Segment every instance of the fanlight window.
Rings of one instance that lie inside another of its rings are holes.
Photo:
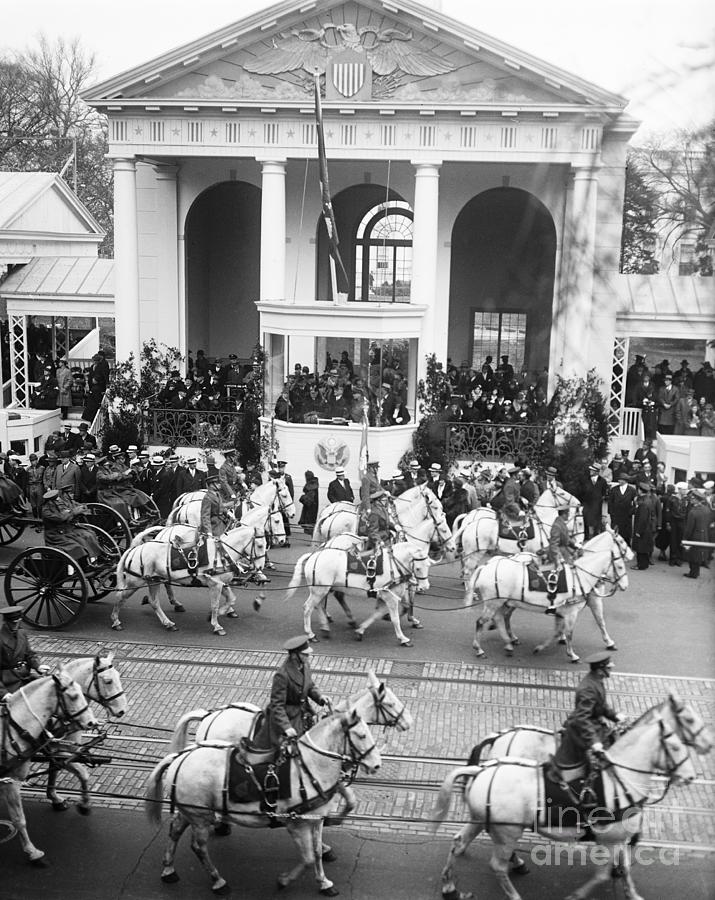
[[[413,223],[413,213],[408,203],[401,201],[389,201],[372,208],[363,218],[358,228],[356,239],[355,298],[360,301],[381,302],[409,302],[411,291]]]

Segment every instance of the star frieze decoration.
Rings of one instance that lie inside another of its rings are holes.
[[[373,137],[373,132],[371,131],[367,131],[365,134],[365,139],[369,141],[371,141]]]
[[[211,131],[211,136],[213,137],[217,137],[218,132],[216,128],[213,128]]]
[[[172,130],[172,134],[175,136],[179,136],[180,134],[180,130],[179,128],[175,128]]]
[[[136,135],[141,135],[142,133],[142,128],[138,126],[134,129],[135,136]]]
[[[287,137],[292,140],[295,134],[295,133],[293,129],[289,129],[287,132]]]

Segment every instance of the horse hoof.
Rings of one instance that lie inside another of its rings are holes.
[[[180,603],[175,603],[173,607],[174,612],[181,613],[181,612],[185,612],[185,607]]]
[[[230,618],[234,619],[239,617],[238,613],[234,610],[229,610],[226,614],[228,618]]]
[[[141,600],[140,606],[141,605],[148,605],[149,603],[149,597],[146,595],[144,595]]]
[[[563,636],[558,639],[558,643],[562,645],[564,645],[566,644],[566,640]]]
[[[481,650],[475,649],[475,654],[477,658],[481,658],[486,656],[485,650]]]
[[[212,891],[215,895],[220,896],[224,896],[230,894],[230,886],[227,882],[223,882],[220,886],[216,887],[212,887]]]
[[[517,875],[524,875],[529,874],[530,870],[528,866],[523,862],[511,870],[510,874]]]
[[[56,801],[52,803],[52,809],[57,812],[62,812],[67,811],[70,807],[70,803],[66,798],[60,801]]]
[[[333,623],[333,619],[332,616],[326,613],[326,616],[328,623]]]
[[[311,643],[319,643],[319,638],[315,635],[311,635],[313,636],[308,637],[308,642]]]
[[[577,656],[574,656],[576,657],[570,659],[570,662],[573,664],[577,664],[580,660],[581,659]]]
[[[323,862],[333,862],[337,860],[337,856],[332,848],[322,853],[321,858]]]
[[[488,627],[488,630],[493,631],[491,630],[496,630],[497,625],[493,622],[491,622]]]
[[[172,632],[176,632],[180,629],[178,627],[175,623],[171,622],[165,625],[165,629],[168,631]]]
[[[354,636],[355,640],[359,642],[363,640],[364,635],[362,631],[356,630],[354,634]]]
[[[225,636],[226,634],[226,630],[222,627],[218,627],[213,630],[213,633],[220,636]]]
[[[221,822],[215,826],[214,830],[214,834],[221,837],[231,835],[231,825],[225,822]]]
[[[77,812],[81,815],[86,816],[90,815],[91,811],[91,807],[89,805],[77,804]]]
[[[175,883],[180,880],[178,874],[175,872],[169,872],[171,873],[163,874],[161,877],[162,882],[167,883]]]
[[[115,623],[111,625],[111,629],[116,631],[120,631],[123,630],[123,626],[119,623]]]
[[[534,656],[535,655],[538,655],[541,651],[542,648],[540,647],[535,647],[532,652]]]
[[[41,856],[28,860],[29,865],[35,868],[46,868],[50,866],[50,864],[43,852]]]
[[[606,649],[610,651],[617,651],[617,647],[615,643],[611,643],[606,646]]]
[[[348,620],[348,626],[353,629],[357,629],[358,625],[358,623],[354,620]]]
[[[338,896],[340,892],[333,886],[323,888],[318,891],[323,896],[329,897],[333,897]]]
[[[509,657],[513,657],[514,653],[513,647],[507,647],[509,648],[505,648],[505,655]]]
[[[409,640],[402,641],[400,642],[400,646],[409,648],[413,646],[412,641],[408,639]]]
[[[262,603],[261,599],[257,598],[255,599],[254,599],[252,604],[254,612],[259,612],[261,608],[262,604]]]
[[[516,638],[513,638],[512,641],[513,646],[517,646],[521,644],[520,639]]]

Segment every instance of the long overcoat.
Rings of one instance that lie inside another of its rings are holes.
[[[305,732],[304,714],[309,712],[308,698],[321,705],[324,703],[322,695],[313,682],[311,670],[308,661],[301,662],[293,653],[274,673],[269,704],[265,712],[265,719],[263,725],[255,739],[256,745],[265,747],[269,746],[278,747],[283,739],[288,728],[293,727],[299,736]]]

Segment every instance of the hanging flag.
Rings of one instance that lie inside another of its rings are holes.
[[[358,470],[361,486],[361,497],[367,498],[368,480],[368,475],[367,468],[369,459],[368,444],[368,431],[369,425],[367,412],[369,407],[366,400],[363,404],[362,428],[360,449],[358,463]]]
[[[315,73],[314,77],[316,125],[318,144],[319,170],[323,216],[328,235],[329,245],[329,251],[346,288],[350,283],[340,254],[338,233],[331,200],[329,184],[323,125],[319,75]]]

